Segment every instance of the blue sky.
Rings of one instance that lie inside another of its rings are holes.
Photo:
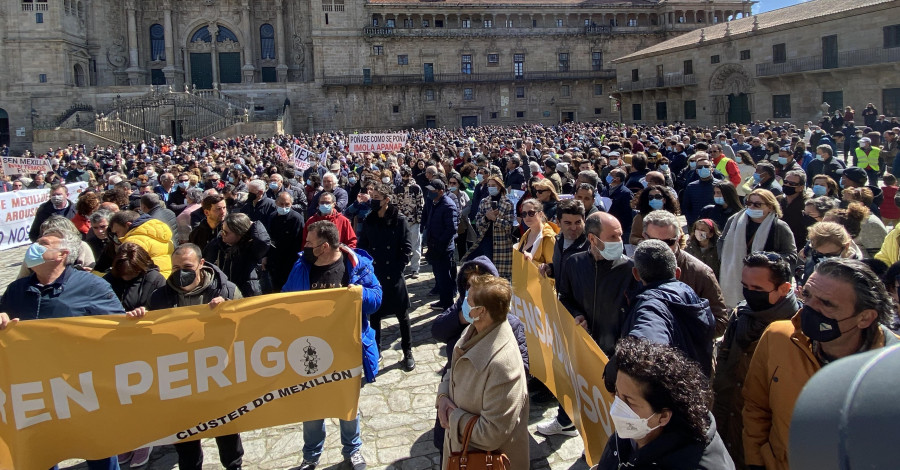
[[[757,4],[753,8],[753,13],[760,13],[769,11],[793,5],[804,2],[802,0],[759,0]]]

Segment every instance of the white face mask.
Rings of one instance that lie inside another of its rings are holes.
[[[707,233],[703,231],[699,230],[695,230],[695,236],[697,239],[702,241],[707,239],[708,237]]]
[[[640,418],[627,404],[616,396],[610,410],[610,416],[613,421],[617,435],[624,439],[641,439],[645,437],[652,431],[660,427],[661,425],[651,428],[646,423],[656,414],[644,419]]]

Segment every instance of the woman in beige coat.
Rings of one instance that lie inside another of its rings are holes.
[[[526,469],[530,467],[528,424],[529,407],[524,366],[515,336],[507,320],[512,292],[508,281],[499,277],[485,275],[472,278],[466,299],[462,303],[462,314],[470,324],[454,348],[451,366],[440,385],[436,405],[441,426],[447,430],[444,444],[442,468],[446,469],[451,452],[460,452],[466,425],[473,416],[478,416],[470,441],[470,450],[498,451],[509,456],[511,469]]]

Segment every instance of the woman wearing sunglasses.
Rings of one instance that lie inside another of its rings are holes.
[[[719,280],[726,304],[730,308],[736,306],[743,298],[741,279],[743,258],[750,252],[763,251],[779,253],[791,266],[791,270],[795,268],[798,258],[794,238],[789,226],[781,219],[782,215],[781,207],[771,191],[764,189],[755,189],[746,198],[746,209],[730,217],[727,222],[717,244],[721,264]]]
[[[557,234],[559,233],[559,228],[553,224],[548,222],[542,207],[542,202],[533,198],[523,202],[518,215],[528,228],[514,248],[524,254],[526,258],[538,264],[552,263],[553,253]]]
[[[642,190],[634,200],[634,206],[639,212],[632,220],[631,234],[629,238],[629,243],[635,246],[644,240],[643,233],[644,232],[643,219],[646,215],[653,211],[662,209],[678,216],[680,209],[678,201],[666,187],[659,185],[651,185]]]

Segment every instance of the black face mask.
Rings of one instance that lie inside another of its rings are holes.
[[[314,254],[315,247],[304,247],[303,253],[303,257],[304,261],[311,265],[317,261],[318,256]]]
[[[197,272],[192,270],[181,269],[179,270],[173,271],[169,278],[173,285],[180,288],[184,288],[190,285],[196,280],[197,276]]]
[[[749,289],[743,286],[743,295],[748,307],[754,312],[758,312],[770,309],[773,305],[769,300],[770,292],[749,290]]]
[[[372,199],[370,201],[370,206],[372,210],[376,212],[380,210],[382,206],[382,200],[378,200]]]
[[[820,342],[830,342],[836,340],[843,334],[840,329],[838,320],[827,317],[808,305],[804,305],[800,312],[801,318],[801,329],[804,334],[812,340]]]
[[[257,199],[257,195],[254,193],[249,193],[247,197],[247,202],[251,202],[251,203]]]
[[[792,186],[782,186],[782,191],[784,195],[789,196],[794,195],[796,192],[797,188]]]

